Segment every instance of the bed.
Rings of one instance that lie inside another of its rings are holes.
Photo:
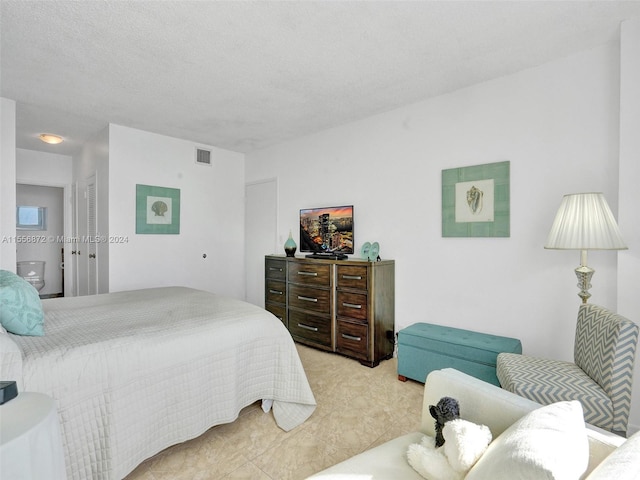
[[[304,422],[315,410],[315,400],[290,334],[278,319],[261,308],[235,299],[183,287],[168,287],[88,296],[43,300],[45,336],[24,336],[0,332],[1,372],[3,379],[17,379],[20,391],[46,392],[56,400],[64,445],[68,479],[122,479],[143,461],[169,446],[198,436],[212,426],[234,421],[242,408],[261,400],[272,408],[275,423],[287,432]]]

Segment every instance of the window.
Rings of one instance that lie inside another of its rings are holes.
[[[26,206],[18,206],[16,210],[16,228],[19,230],[46,230],[46,217],[47,209],[46,207]]]

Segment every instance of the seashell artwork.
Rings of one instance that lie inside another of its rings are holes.
[[[168,211],[168,207],[166,203],[162,201],[158,200],[153,203],[150,209],[154,212],[155,216],[164,216],[164,214]]]
[[[178,189],[136,184],[136,234],[180,234],[180,190]]]
[[[484,179],[465,182],[459,182],[455,184],[455,222],[494,222],[494,210],[495,198],[494,193],[495,185],[493,179]]]
[[[172,218],[173,208],[172,199],[168,197],[153,196],[149,195],[146,199],[147,205],[146,220],[146,224],[151,225],[170,225],[172,222]]]
[[[479,189],[475,185],[470,188],[466,193],[467,203],[470,209],[472,214],[477,215],[482,211],[483,205],[483,191]]]
[[[442,237],[510,237],[510,161],[503,161],[494,163],[446,169],[442,170]]]

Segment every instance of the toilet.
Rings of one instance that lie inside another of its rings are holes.
[[[33,286],[34,286],[39,293],[45,285],[44,276],[45,261],[19,261],[17,264],[17,275],[23,278]]]

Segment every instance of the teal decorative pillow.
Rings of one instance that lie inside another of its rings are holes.
[[[0,323],[8,332],[19,335],[40,336],[44,336],[44,315],[40,298],[36,289],[24,279],[13,273],[5,270],[0,270]]]

